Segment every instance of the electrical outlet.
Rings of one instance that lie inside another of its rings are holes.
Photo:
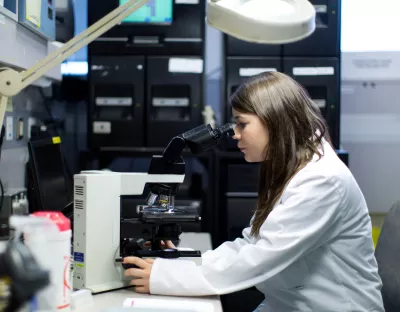
[[[31,130],[32,126],[36,125],[37,121],[36,118],[32,117],[29,117],[28,119],[28,123],[27,128],[28,134],[27,136],[29,140],[31,137]]]
[[[13,140],[14,134],[13,121],[13,117],[11,116],[7,116],[6,119],[6,140],[9,141]]]

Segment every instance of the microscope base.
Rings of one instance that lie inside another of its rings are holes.
[[[125,281],[121,280],[119,281],[115,281],[103,284],[97,285],[99,284],[88,287],[86,288],[89,289],[92,294],[96,294],[105,292],[112,291],[129,287],[131,287],[132,286],[128,283],[131,281],[127,280]]]
[[[124,256],[126,257],[133,256],[138,257],[144,259],[154,259],[158,258],[169,259],[174,260],[172,259],[180,260],[193,261],[197,265],[201,265],[202,261],[201,252],[199,251],[191,250],[183,249],[185,250],[175,249],[165,249],[163,250],[155,250],[157,251],[149,250],[140,250],[134,251]],[[137,268],[136,266],[127,264],[122,264],[122,266],[125,270],[129,268]],[[122,263],[123,258],[116,258],[115,262]]]

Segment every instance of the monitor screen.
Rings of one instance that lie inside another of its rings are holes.
[[[150,0],[138,10],[127,17],[127,18],[123,20],[123,23],[138,23],[161,24],[171,24],[173,17],[173,0]],[[124,4],[129,0],[119,0],[120,5]]]
[[[34,194],[35,198],[35,207],[30,207],[30,211],[39,211],[43,210],[48,211],[63,211],[71,202],[73,198],[72,189],[72,182],[67,174],[61,149],[59,137],[47,138],[31,141],[29,142],[28,146],[30,157],[30,162],[35,188]]]
[[[88,62],[86,61],[77,62],[73,61],[67,61],[61,64],[61,74],[64,76],[86,76],[88,73]]]

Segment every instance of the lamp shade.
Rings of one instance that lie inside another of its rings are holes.
[[[315,29],[315,18],[316,14],[315,9],[311,3],[307,0],[207,0],[207,15],[206,20],[209,25],[229,35],[245,41],[258,43],[271,44],[281,44],[295,42],[304,39],[313,33]]]

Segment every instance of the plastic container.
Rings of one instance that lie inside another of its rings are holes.
[[[70,306],[71,286],[70,270],[71,240],[71,228],[69,219],[59,212],[38,212],[28,216],[11,216],[10,221],[10,225],[17,230],[15,237],[19,237],[22,233],[25,243],[30,250],[40,266],[44,269],[50,271],[50,285],[37,293],[36,297],[32,300],[31,304],[35,306],[34,312],[49,312],[58,311],[67,312],[71,310]]]
[[[48,299],[51,299],[52,306],[50,307],[52,311],[58,311],[67,312],[71,310],[70,304],[72,284],[71,283],[70,265],[71,255],[71,227],[70,220],[61,213],[59,212],[37,212],[31,215],[35,217],[46,218],[56,225],[58,230],[55,234],[47,237],[47,247],[51,252],[50,258],[43,258],[41,251],[43,246],[32,245],[28,238],[26,243],[38,259],[39,263],[43,263],[44,267],[50,271],[51,277],[51,283],[49,287],[52,290],[45,289],[42,293],[37,296],[38,309],[39,311],[48,310]],[[46,297],[54,294],[54,297]]]

